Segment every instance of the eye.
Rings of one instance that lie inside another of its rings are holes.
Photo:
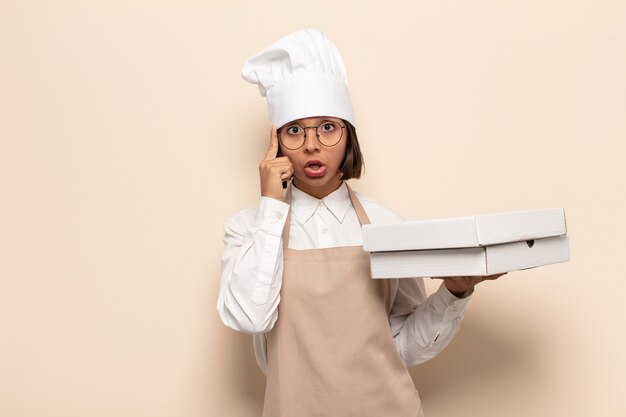
[[[324,132],[331,132],[335,130],[336,128],[335,124],[332,122],[324,122],[320,127],[320,129]]]
[[[302,133],[302,129],[300,126],[296,125],[292,125],[288,127],[287,126],[286,132],[287,134],[292,135],[298,135]]]

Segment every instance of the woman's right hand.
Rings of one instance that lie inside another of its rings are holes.
[[[288,180],[293,174],[293,167],[287,156],[276,157],[279,149],[278,136],[276,126],[272,125],[271,129],[270,142],[269,148],[264,158],[260,163],[259,168],[261,191],[262,196],[273,198],[280,200],[282,197],[283,188],[282,186],[283,180]]]

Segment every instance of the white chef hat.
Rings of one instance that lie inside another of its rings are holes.
[[[325,116],[341,118],[355,125],[355,119],[347,84],[347,75],[341,55],[336,47],[322,32],[312,29],[305,29],[287,35],[247,60],[242,68],[242,76],[246,81],[258,85],[261,95],[267,97],[270,122],[279,127],[290,121],[306,117]]]

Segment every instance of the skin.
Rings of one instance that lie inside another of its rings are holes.
[[[281,199],[282,195],[282,180],[288,179],[293,175],[294,185],[299,189],[319,199],[323,198],[337,189],[341,184],[341,176],[339,170],[346,148],[346,138],[345,134],[339,143],[331,147],[322,146],[317,138],[314,129],[306,129],[305,143],[299,149],[293,150],[285,148],[279,143],[276,127],[272,125],[269,150],[260,165],[261,185],[261,192],[263,196]],[[308,177],[304,171],[305,164],[313,158],[322,161],[327,167],[325,176],[315,178]],[[326,117],[303,118],[296,121],[302,126],[315,126],[326,120],[343,123],[341,119]],[[276,157],[280,145],[283,157]]]
[[[286,149],[279,143],[276,126],[272,125],[270,135],[270,143],[267,153],[259,165],[261,196],[282,200],[282,181],[287,180],[293,176],[294,185],[299,189],[319,199],[323,198],[333,192],[341,185],[342,181],[339,168],[344,156],[346,148],[346,139],[345,135],[337,145],[330,147],[323,146],[317,138],[313,129],[306,129],[305,144],[297,150]],[[469,290],[479,283],[488,280],[494,280],[505,274],[494,274],[496,275],[463,277],[458,276],[442,278],[448,290],[459,299]],[[321,160],[326,165],[327,169],[325,176],[315,178],[309,178],[304,171],[305,164],[311,159]],[[314,126],[326,120],[338,121],[344,124],[340,119],[325,117],[313,117],[296,120],[302,126]],[[279,146],[283,156],[277,157]]]

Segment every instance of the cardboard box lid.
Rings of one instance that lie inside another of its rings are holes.
[[[408,221],[391,223],[371,224],[363,226],[363,246],[365,251],[374,252],[478,247],[505,243],[565,235],[566,231],[565,213],[562,207],[536,210],[500,213],[418,221]]]
[[[502,244],[483,247],[471,248],[445,249],[407,251],[385,252],[373,252],[370,257],[372,278],[381,278],[386,279],[395,278],[432,277],[465,276],[480,276],[531,268],[557,263],[569,261],[570,257],[568,235]]]

